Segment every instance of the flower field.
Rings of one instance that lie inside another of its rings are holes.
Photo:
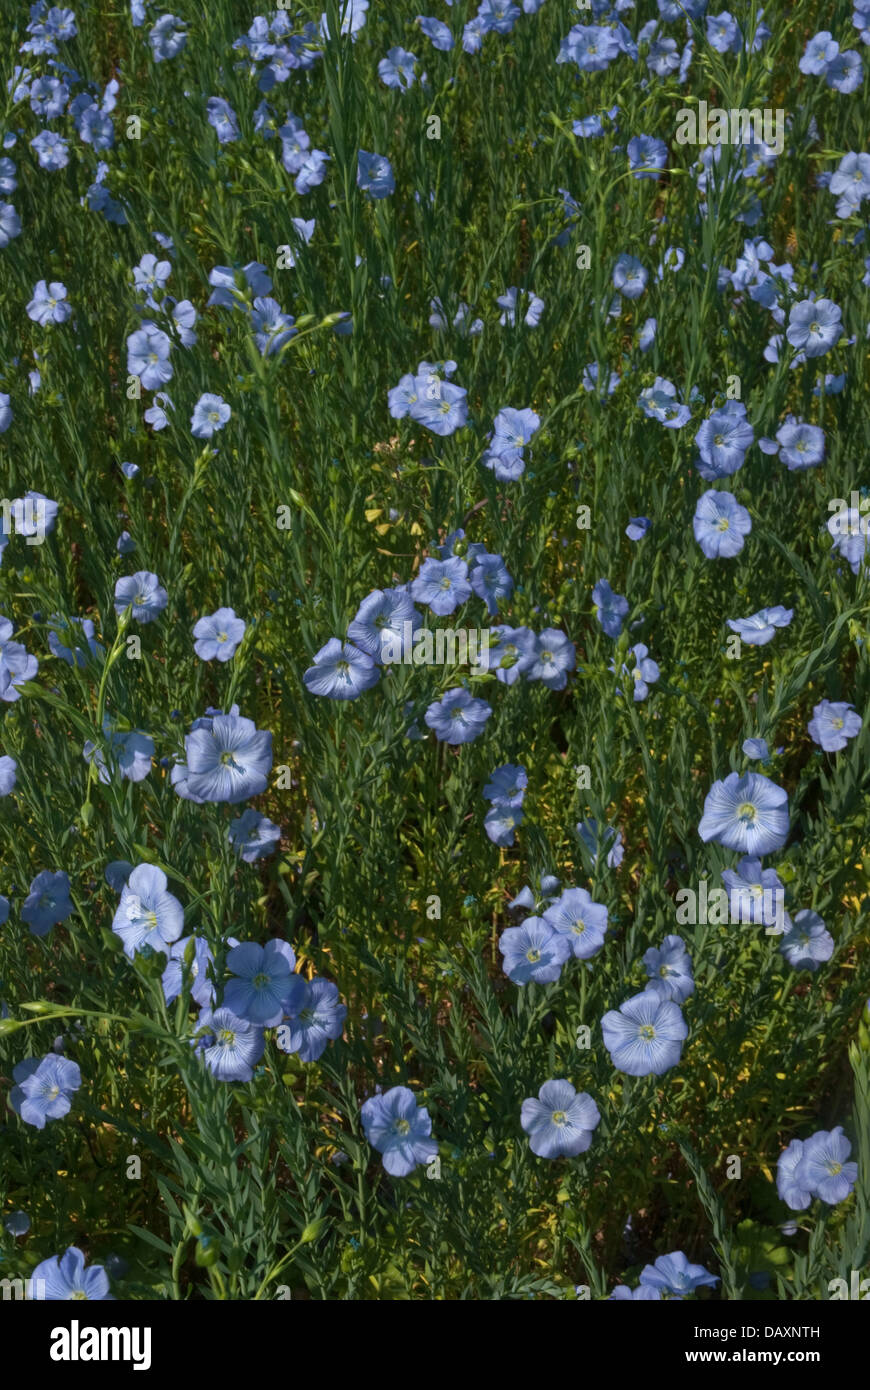
[[[607,1300],[765,1303],[870,1298],[870,299],[870,1],[644,0],[439,0],[432,16],[401,0],[299,0],[259,13],[253,0],[9,3],[0,15],[4,68],[0,171],[0,1273],[4,1297],[91,1301]]]

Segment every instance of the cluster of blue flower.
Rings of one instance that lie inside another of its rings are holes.
[[[313,1063],[342,1035],[348,1010],[334,982],[304,973],[289,942],[222,940],[219,950],[185,927],[185,910],[159,863],[115,860],[103,872],[118,901],[111,925],[129,962],[163,954],[162,991],[167,1006],[184,997],[198,1009],[184,1037],[219,1082],[251,1083],[273,1029],[278,1049]],[[624,354],[620,372],[601,361],[586,365],[581,386],[605,410],[615,398],[675,434],[693,426],[691,476],[710,486],[692,493],[692,533],[706,562],[739,557],[759,517],[748,496],[721,488],[758,452],[797,475],[826,463],[830,442],[822,425],[764,402],[751,412],[739,398],[710,403],[687,377],[683,387],[652,370],[628,397],[626,381],[638,367]],[[456,529],[431,545],[410,580],[366,593],[342,636],[331,636],[312,658],[301,680],[310,697],[350,702],[392,676],[387,648],[404,654],[425,623],[418,604],[439,620],[479,599],[489,619],[501,616],[519,590],[505,557]],[[153,232],[161,257],[148,250],[129,268],[137,327],[126,338],[126,371],[135,391],[153,393],[142,414],[153,434],[168,428],[175,406],[165,388],[183,376],[204,310],[231,311],[260,370],[304,331],[305,323],[282,309],[265,263],[212,267],[205,309],[182,297],[172,238]],[[720,874],[732,902],[750,900],[750,921],[781,924],[780,951],[794,971],[814,972],[835,954],[835,940],[819,913],[804,907],[773,919],[764,903],[787,886],[766,860],[784,850],[790,831],[789,791],[752,769],[712,781],[696,835],[739,857]],[[747,236],[734,268],[711,266],[710,290],[728,316],[749,302],[765,312],[763,360],[788,372],[812,363],[801,410],[845,391],[847,373],[816,374],[815,360],[856,344],[840,305],[824,293],[825,267],[776,260],[763,236]],[[707,13],[707,0],[658,0],[659,15],[632,34],[625,21],[635,0],[590,0],[591,22],[573,25],[553,60],[584,76],[643,59],[649,76],[685,84],[696,58],[696,24],[703,20],[707,45],[722,56],[757,54],[773,37],[759,7],[746,17]],[[277,852],[283,828],[246,803],[266,792],[273,767],[273,734],[241,714],[230,694],[227,710],[193,704],[183,717],[190,730],[160,762],[178,799],[240,807],[226,840],[247,866]],[[100,154],[114,150],[118,80],[100,87],[64,65],[58,48],[78,35],[74,12],[36,0],[21,50],[40,70],[17,66],[7,85],[10,107],[28,105],[44,127],[28,142],[40,171],[67,170],[74,140]],[[251,123],[303,198],[326,182],[337,153],[315,148],[300,116],[276,113],[276,89],[322,61],[331,37],[326,15],[298,26],[280,10],[257,18],[234,44],[238,75],[255,78],[260,99]],[[508,905],[530,914],[498,937],[504,975],[514,986],[552,985],[568,970],[585,973],[608,944],[609,910],[583,887],[547,876]],[[692,959],[681,936],[669,934],[640,957],[647,984],[600,1017],[601,1036],[614,1070],[631,1077],[661,1076],[678,1065],[690,1030],[682,1009],[696,991]],[[157,573],[144,568],[118,578],[113,593],[118,635],[108,656],[91,617],[51,615],[49,653],[75,671],[109,669],[131,625],[158,623],[171,598]],[[594,623],[614,645],[609,667],[625,709],[648,699],[663,674],[645,642],[628,643],[639,625],[636,585],[602,577],[589,589],[589,637],[599,639]],[[524,680],[560,693],[577,667],[577,645],[560,626],[529,627],[496,624],[479,666],[509,690]],[[456,360],[420,361],[386,392],[389,417],[445,440],[474,425],[475,389],[456,383]],[[361,1127],[390,1177],[403,1178],[438,1155],[431,1117],[409,1086],[377,1088],[360,1106]],[[791,1210],[845,1201],[857,1180],[849,1142],[840,1126],[790,1143],[779,1159],[776,1190]],[[587,1152],[602,1117],[594,1097],[555,1076],[521,1104],[518,1121],[533,1154],[549,1161]],[[58,1050],[16,1062],[9,1104],[24,1123],[39,1130],[68,1114],[83,1080],[79,1066]],[[472,457],[488,486],[528,483],[526,450],[539,451],[548,425],[530,405],[499,407]],[[94,738],[82,746],[89,782],[142,784],[158,758],[155,735],[105,710],[101,699]],[[686,249],[657,243],[648,264],[626,250],[608,258],[597,309],[603,328],[685,271]],[[454,750],[484,737],[495,708],[465,681],[433,698],[404,706],[406,738],[423,739],[418,720]],[[419,34],[435,52],[477,54],[488,34],[507,35],[546,0],[483,0],[458,37],[441,19],[417,15]],[[28,279],[20,302],[28,319],[51,339],[75,328],[81,293],[66,287],[48,257]],[[486,836],[499,848],[513,848],[529,779],[526,767],[508,761],[494,768],[484,788]],[[79,911],[73,879],[57,867],[36,872],[18,913],[33,937],[44,938]],[[636,1289],[618,1285],[613,1300],[679,1298],[719,1279],[677,1250],[643,1269]],[[863,58],[824,30],[808,39],[799,68],[842,96],[855,92],[864,80]],[[51,1298],[109,1298],[108,1276],[73,1246],[33,1270]],[[750,232],[759,222],[779,151],[756,136],[742,140],[736,219]],[[230,606],[199,616],[191,632],[194,656],[223,666],[245,652],[250,625]],[[848,150],[817,179],[844,224],[870,200],[870,154]],[[133,26],[146,26],[152,63],[171,63],[187,50],[188,23],[145,0],[130,0]],[[841,753],[862,732],[863,720],[850,701],[822,698],[807,725],[808,737],[827,754]],[[12,620],[0,615],[0,701],[17,703],[38,674],[39,662],[15,636]],[[32,490],[13,500],[0,531],[0,563],[12,535],[40,539],[57,525],[58,503]],[[832,558],[858,575],[870,566],[870,533],[853,505],[827,519]],[[473,302],[429,299],[432,331],[487,343],[499,333]],[[546,321],[547,303],[527,284],[516,284],[494,296],[500,326],[520,339]],[[188,428],[209,456],[242,407],[209,389],[194,402]],[[732,634],[751,647],[767,645],[791,626],[795,610],[772,601],[745,617],[723,618]],[[668,144],[641,132],[617,147],[628,179],[661,182],[667,174]],[[353,145],[357,188],[375,203],[397,194],[391,158]],[[416,54],[396,45],[376,65],[381,84],[400,94],[431,83]],[[619,828],[585,819],[575,833],[596,867],[618,869],[624,852]],[[107,191],[108,163],[100,158],[81,204],[117,226],[127,226],[129,209]],[[204,96],[206,118],[221,147],[242,143],[247,125],[224,95]],[[707,144],[690,171],[703,216],[716,190],[722,147]],[[572,120],[572,139],[599,140],[619,129],[619,105]],[[280,248],[291,268],[313,239],[317,220],[292,217],[293,244]],[[346,0],[340,31],[355,41],[367,23],[368,0]],[[27,230],[14,203],[0,201],[0,250]],[[641,355],[656,344],[658,320],[649,316],[630,331]],[[0,755],[0,798],[17,789],[17,759]],[[854,0],[853,28],[870,45],[870,0]],[[650,517],[631,516],[624,533],[639,547],[654,528]],[[0,194],[17,192],[16,164],[0,157]],[[769,762],[767,740],[753,736],[742,745],[749,760]],[[568,190],[559,189],[568,232],[582,212]],[[13,397],[0,392],[0,435],[14,425]],[[323,321],[342,336],[354,330],[350,313],[341,310]],[[132,554],[137,542],[125,529],[116,542],[119,555]],[[43,389],[39,369],[29,372],[30,395]],[[0,926],[10,917],[11,902],[0,894]],[[664,27],[686,24],[682,43]],[[140,468],[120,465],[132,484]],[[866,246],[866,229],[847,245]]]

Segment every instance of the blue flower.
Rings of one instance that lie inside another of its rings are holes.
[[[452,327],[463,337],[477,336],[483,331],[484,325],[482,320],[478,318],[473,318],[470,306],[462,300],[458,306],[452,322]],[[447,331],[448,323],[443,306],[439,298],[435,298],[430,301],[431,314],[429,320],[430,326],[443,331]]]
[[[195,1045],[209,1071],[219,1080],[249,1082],[253,1077],[253,1069],[260,1060],[265,1049],[264,1031],[247,1020],[238,1018],[229,1008],[223,1007],[213,1010],[208,1007],[202,1010],[197,1020]]]
[[[172,15],[167,14],[160,17],[149,33],[149,41],[151,45],[154,61],[159,62],[173,58],[185,47],[187,35],[182,28],[184,21]]]
[[[535,327],[539,322],[545,306],[544,301],[531,291],[510,286],[502,295],[497,297],[496,302],[504,311],[500,316],[499,321],[502,326],[515,327],[519,301],[521,297],[523,305],[527,304],[523,320],[527,327]]]
[[[331,638],[315,655],[313,665],[304,671],[303,682],[310,693],[328,698],[343,700],[352,700],[379,682],[380,672],[372,657],[349,642],[343,643],[336,638]]]
[[[638,402],[648,418],[655,418],[668,429],[681,429],[691,418],[691,410],[688,404],[679,402],[675,385],[666,379],[657,376],[653,385],[642,390]]]
[[[226,425],[231,416],[231,408],[220,396],[212,393],[203,393],[195,405],[191,420],[191,432],[195,438],[209,439]]]
[[[841,554],[849,565],[853,574],[857,575],[864,564],[870,549],[870,519],[857,508],[850,507],[843,510],[828,519],[827,528],[833,539],[832,552]]]
[[[152,253],[147,253],[142,256],[138,265],[133,268],[133,274],[136,291],[144,293],[147,306],[155,310],[158,306],[152,294],[155,289],[164,290],[172,270],[170,261],[166,260],[158,261],[156,256]]]
[[[766,740],[759,738],[747,738],[742,745],[742,750],[746,757],[767,763],[770,759],[770,751]]]
[[[497,625],[490,629],[490,642],[487,659],[487,669],[495,672],[498,681],[509,686],[514,684],[530,667],[536,659],[537,641],[534,633],[526,627],[513,628],[506,625]]]
[[[48,633],[48,644],[52,654],[70,666],[85,667],[89,656],[101,656],[104,650],[94,637],[95,628],[92,620],[73,616],[70,623],[58,615],[54,615],[51,620],[53,626]],[[76,631],[70,624],[78,624],[87,647],[87,651],[75,642]],[[61,641],[61,632],[65,639]]]
[[[231,823],[228,834],[229,842],[239,853],[244,862],[252,863],[273,853],[277,849],[281,834],[281,828],[266,817],[252,809],[248,809],[237,819]]]
[[[93,1265],[86,1269],[84,1253],[74,1245],[67,1249],[63,1256],[55,1256],[38,1263],[28,1281],[32,1298],[47,1301],[68,1301],[72,1300],[99,1301],[111,1300],[108,1276],[102,1266]]]
[[[541,1158],[575,1157],[589,1149],[594,1131],[600,1121],[600,1115],[594,1100],[585,1092],[578,1093],[570,1082],[560,1079],[544,1082],[538,1093],[538,1098],[525,1098],[521,1110],[521,1126],[530,1137],[530,1149]]]
[[[338,988],[334,983],[318,978],[308,981],[299,976],[294,976],[304,986],[286,999],[284,1006],[286,1022],[278,1029],[278,1047],[289,1053],[298,1053],[302,1061],[309,1062],[316,1061],[325,1050],[328,1042],[341,1037],[348,1008],[340,1000]]]
[[[830,1131],[818,1131],[804,1142],[800,1162],[792,1180],[798,1188],[808,1190],[828,1205],[835,1205],[845,1200],[849,1196],[858,1176],[858,1166],[854,1161],[847,1162],[851,1147],[850,1141],[844,1135],[842,1126],[838,1126]]]
[[[483,466],[492,471],[496,479],[501,482],[510,482],[517,481],[525,471],[525,462],[522,452],[517,449],[511,449],[494,438],[490,448],[484,451],[481,460]]]
[[[790,414],[776,433],[776,439],[780,446],[780,457],[790,471],[805,469],[817,466],[825,460],[825,434],[821,428],[803,421]]]
[[[583,370],[582,383],[584,390],[591,392],[596,390],[599,380],[599,364],[594,362],[586,365]],[[610,372],[606,379],[605,389],[607,396],[611,396],[619,384],[621,379],[618,373]],[[601,374],[601,379],[605,380],[604,374]]]
[[[301,166],[294,181],[294,188],[298,194],[305,195],[313,188],[322,184],[326,176],[326,165],[331,157],[323,151],[314,148],[307,156]]]
[[[7,619],[0,617],[0,700],[9,703],[16,702],[20,697],[19,685],[34,678],[38,669],[38,660],[29,654],[22,644],[10,640],[14,630],[11,622]],[[16,529],[19,533],[30,534],[30,530],[23,529],[16,515]]]
[[[492,442],[492,447],[495,453],[521,449],[530,442],[540,425],[540,417],[530,408],[518,409],[507,407],[499,411],[494,420],[494,436]]]
[[[163,385],[173,377],[173,369],[169,359],[171,348],[171,341],[166,333],[150,321],[144,321],[142,327],[127,337],[127,373],[140,377],[141,384],[145,389],[152,390]]]
[[[28,895],[21,909],[22,919],[27,923],[32,934],[40,937],[46,935],[53,926],[62,922],[73,913],[74,908],[70,895],[70,879],[64,871],[54,872],[45,870],[37,874],[31,882]]]
[[[58,511],[58,504],[39,492],[28,489],[21,498],[13,499],[11,505],[16,534],[28,537],[51,532],[54,528]],[[4,620],[0,620],[0,628],[3,627]]]
[[[378,65],[378,73],[381,80],[388,87],[403,91],[407,90],[414,84],[416,59],[414,55],[398,46],[390,49],[385,58],[381,59]]]
[[[657,138],[641,134],[629,140],[627,148],[630,169],[635,179],[658,179],[667,162],[668,151],[665,142]],[[679,59],[666,61],[663,75],[679,66]],[[674,53],[677,46],[670,40],[664,41],[672,44]],[[650,59],[654,55],[651,49]]]
[[[168,604],[168,596],[166,590],[160,584],[157,575],[147,571],[140,571],[131,576],[121,577],[116,583],[114,594],[114,605],[116,613],[120,616],[132,605],[132,618],[144,624],[155,620]]]
[[[140,731],[121,732],[113,729],[111,720],[107,717],[103,722],[103,733],[107,742],[105,751],[89,739],[83,747],[83,756],[86,762],[95,764],[101,784],[109,784],[116,772],[121,778],[137,783],[145,779],[151,771],[151,763],[155,753],[155,746],[151,737]]]
[[[625,619],[629,611],[629,603],[625,597],[614,593],[608,580],[600,579],[593,589],[592,596],[596,611],[596,616],[605,634],[614,639],[620,637]]]
[[[415,600],[428,605],[431,611],[439,616],[448,615],[471,596],[472,588],[467,578],[468,568],[466,561],[457,557],[451,557],[446,560],[427,558],[422,564],[418,575],[411,584],[410,593]]]
[[[561,63],[574,62],[581,72],[605,71],[620,51],[620,45],[614,30],[606,27],[577,24],[573,26],[568,35],[562,39],[556,62]]]
[[[50,171],[54,171],[65,168],[69,162],[68,142],[60,135],[54,131],[44,130],[29,143],[36,152],[38,157],[39,166]]]
[[[638,346],[641,351],[645,353],[649,350],[655,340],[658,326],[657,320],[653,317],[648,317],[644,322],[639,331],[638,336]]]
[[[705,1286],[714,1287],[719,1281],[719,1277],[713,1275],[701,1265],[690,1264],[682,1250],[656,1258],[654,1265],[646,1265],[640,1275],[640,1283],[649,1287],[657,1288],[678,1298],[693,1292],[699,1287]]]
[[[236,285],[236,272],[228,266],[217,266],[209,273],[209,282],[214,288],[207,302],[207,307],[214,306],[243,309],[246,304],[246,293]],[[252,262],[244,266],[238,275],[246,281],[248,295],[252,297],[267,296],[272,288],[272,281],[262,263]]]
[[[243,942],[229,951],[226,961],[226,968],[233,977],[226,985],[223,998],[224,1006],[238,1016],[260,1027],[277,1026],[282,1021],[284,1001],[293,988],[291,982],[296,962],[295,952],[284,940],[272,939],[263,947],[253,942]]]
[[[832,37],[830,31],[822,31],[807,40],[803,55],[799,61],[799,69],[803,74],[822,75],[839,51],[839,45]]]
[[[2,755],[0,759],[0,796],[5,796],[10,794],[16,785],[17,763],[15,759],[8,755]]]
[[[245,633],[246,625],[231,608],[219,608],[213,614],[200,618],[194,626],[193,635],[197,639],[194,645],[194,652],[204,661],[216,659],[221,662],[226,662],[232,658]]]
[[[681,938],[676,935],[668,935],[664,939],[660,948],[649,948],[642,958],[649,982],[646,988],[653,991],[663,1000],[672,1000],[680,1005],[691,996],[695,989],[691,959]]]
[[[48,119],[52,119],[63,114],[69,100],[70,90],[58,77],[41,77],[34,80],[30,90],[30,102],[32,111],[36,114]],[[89,100],[85,95],[84,100]]]
[[[5,248],[11,240],[21,233],[21,222],[16,210],[12,204],[0,202],[0,248]]]
[[[402,376],[397,386],[388,390],[388,406],[391,416],[396,419],[403,419],[410,415],[419,400],[419,394],[416,376],[409,373]]]
[[[624,674],[630,675],[633,683],[633,700],[638,703],[648,697],[650,685],[658,681],[660,677],[660,670],[658,665],[648,654],[648,648],[642,643],[629,648],[629,655],[634,657],[635,663],[633,667],[623,665],[621,669]],[[610,670],[615,670],[615,663],[611,662]]]
[[[514,830],[522,824],[524,817],[522,806],[512,806],[501,803],[495,803],[487,813],[484,819],[484,830],[491,842],[500,847],[512,847],[515,842]]]
[[[786,334],[788,342],[794,347],[801,349],[807,358],[813,358],[824,354],[838,343],[842,333],[842,311],[832,300],[824,298],[814,301],[807,298],[791,306]]]
[[[482,733],[486,722],[492,714],[492,709],[484,700],[472,697],[468,690],[461,686],[447,691],[440,701],[431,703],[425,712],[424,721],[435,733],[437,738],[450,744],[464,744],[472,741]]]
[[[832,702],[826,699],[815,706],[813,716],[808,725],[808,731],[812,739],[826,752],[837,752],[845,748],[849,739],[856,737],[862,728],[862,719],[851,704],[844,702]]]
[[[126,860],[110,861],[104,873],[105,881],[118,896],[129,878],[134,866]]]
[[[848,94],[856,90],[861,84],[863,80],[863,66],[860,56],[856,50],[847,50],[837,54],[828,65],[825,74],[826,85],[831,88],[844,94]]]
[[[573,953],[571,943],[566,936],[559,933],[544,917],[531,916],[519,927],[505,929],[499,940],[499,949],[504,957],[503,966],[506,975],[516,984],[522,986],[532,981],[538,983],[550,983],[558,979],[563,965]]]
[[[787,627],[792,621],[794,610],[778,606],[763,609],[745,619],[727,620],[728,627],[740,636],[741,640],[750,645],[765,645],[774,637],[776,629]]]
[[[752,530],[752,524],[750,514],[729,491],[707,490],[698,501],[694,515],[693,526],[694,536],[707,559],[732,558],[743,549],[745,536]]]
[[[475,557],[475,562],[469,576],[470,585],[475,594],[485,602],[489,616],[494,616],[498,611],[499,600],[510,597],[514,589],[514,584],[501,555],[483,554]]]
[[[720,875],[729,895],[729,916],[733,922],[750,923],[760,923],[769,926],[781,926],[784,920],[784,886],[774,869],[763,870],[760,858],[745,856],[738,863],[735,870],[730,869],[722,870]]]
[[[800,1170],[804,1147],[803,1140],[793,1139],[779,1157],[777,1168],[776,1186],[779,1197],[794,1211],[801,1211],[809,1207],[813,1196],[811,1189],[800,1181]]]
[[[627,1285],[619,1284],[614,1287],[609,1297],[609,1301],[660,1301],[662,1296],[659,1288],[646,1284],[640,1284],[633,1290]]]
[[[651,988],[623,1002],[618,1011],[609,1011],[601,1020],[602,1035],[613,1065],[620,1071],[632,1076],[661,1075],[679,1063],[683,1042],[688,1035],[688,1027],[676,1002],[663,999]]]
[[[144,419],[156,431],[166,428],[169,422],[165,409],[166,405],[174,409],[171,400],[166,393],[156,392],[154,398],[154,402],[144,413]]]
[[[636,299],[642,294],[646,286],[648,278],[648,273],[639,260],[635,257],[627,253],[623,253],[616,260],[612,274],[613,285],[626,299]]]
[[[422,620],[405,586],[382,590],[373,590],[361,603],[354,618],[348,626],[347,635],[349,641],[379,664],[396,661],[411,655],[411,642],[405,640],[408,633],[412,634],[420,628]],[[410,624],[409,630],[404,627],[406,623]]]
[[[390,196],[395,190],[395,180],[390,162],[387,157],[360,149],[358,153],[357,185],[372,198],[378,200]]]
[[[725,11],[714,17],[709,15],[706,17],[707,41],[715,51],[724,54],[729,52],[738,53],[742,46],[742,37],[737,24],[730,12]]]
[[[628,538],[634,542],[642,540],[648,533],[652,524],[649,518],[641,516],[630,518],[629,524],[625,529],[625,533]]]
[[[184,924],[184,913],[181,903],[168,891],[166,874],[155,865],[141,864],[134,869],[122,889],[120,901],[112,922],[112,930],[121,938],[125,953],[131,961],[144,946],[168,953],[167,947],[181,936]]]
[[[448,437],[467,423],[467,391],[451,382],[441,381],[431,373],[425,377],[418,376],[413,380],[416,399],[408,411],[414,419],[439,437]]]
[[[746,452],[754,440],[754,431],[746,416],[746,407],[739,401],[729,400],[721,409],[716,411],[701,424],[694,441],[700,449],[701,461],[697,466],[699,474],[709,481],[733,474],[743,465]]]
[[[67,298],[67,288],[60,282],[52,282],[48,285],[45,280],[40,280],[34,288],[33,297],[27,306],[28,318],[44,327],[52,323],[61,324],[71,316],[72,307]]]
[[[424,1107],[418,1107],[413,1092],[405,1086],[395,1086],[384,1093],[370,1097],[361,1108],[361,1119],[366,1139],[383,1157],[383,1167],[393,1177],[404,1177],[411,1173],[418,1164],[428,1164],[438,1153],[438,1143],[430,1137],[432,1126],[428,1110]]]
[[[808,908],[796,913],[789,930],[782,937],[780,948],[788,963],[796,970],[815,971],[821,963],[828,961],[833,954],[835,945],[833,937],[826,929],[824,922],[818,914]]]
[[[656,37],[652,39],[647,57],[647,66],[652,73],[660,77],[666,77],[680,68],[681,64],[681,59],[678,46],[675,40],[669,37]]]
[[[192,999],[202,1008],[213,1004],[216,996],[215,986],[210,976],[210,970],[213,965],[213,956],[206,939],[194,935],[178,939],[171,945],[168,961],[161,980],[165,1001],[169,1005],[181,994],[186,974],[189,979],[189,986]]]
[[[310,244],[316,225],[316,219],[307,220],[295,217],[290,219],[294,232],[296,245],[304,246]],[[288,244],[279,248],[285,257],[288,268],[295,268],[297,263],[294,251],[296,246]]]
[[[704,842],[713,841],[743,854],[760,857],[782,848],[788,836],[789,825],[787,792],[758,772],[747,772],[742,777],[733,771],[723,780],[716,781],[706,797],[703,815],[697,831]]]
[[[369,0],[343,0],[339,7],[342,15],[340,31],[342,35],[350,34],[354,42],[358,32],[366,24]],[[329,39],[330,35],[326,15],[321,15],[320,32],[324,38]],[[273,21],[272,30],[276,33],[276,27]]]
[[[251,315],[251,324],[254,331],[254,339],[262,356],[277,354],[297,333],[294,317],[283,312],[277,301],[270,297],[259,296],[255,299]]]
[[[448,51],[452,49],[454,42],[451,32],[447,25],[435,18],[430,17],[416,16],[417,20],[423,33],[430,39],[434,47],[442,51]]]
[[[526,666],[525,675],[529,681],[539,680],[549,689],[560,690],[565,688],[567,681],[567,671],[574,669],[576,661],[576,650],[574,645],[561,630],[548,628],[535,637],[535,643],[531,662]]]
[[[62,1118],[71,1110],[71,1096],[81,1085],[81,1073],[77,1063],[52,1052],[40,1059],[33,1057],[24,1060],[13,1068],[14,1085],[9,1095],[9,1104],[24,1122],[42,1130],[48,1120]]]
[[[858,207],[870,194],[870,155],[864,152],[859,153],[851,151],[844,156],[830,180],[829,189],[833,195],[840,197],[847,193],[851,201]],[[3,189],[10,192],[15,190],[8,188]]]
[[[593,864],[597,864],[599,849],[599,835],[602,848],[607,850],[606,864],[610,868],[619,868],[624,856],[622,832],[608,825],[600,829],[597,820],[591,818],[577,824],[576,828],[578,835],[588,850],[592,858]]]
[[[11,1213],[4,1221],[5,1229],[16,1238],[26,1234],[29,1230],[31,1224],[29,1216],[24,1211],[16,1211]]]
[[[214,716],[208,727],[194,728],[186,738],[186,785],[189,793],[203,801],[236,803],[260,794],[268,786],[268,775],[272,765],[272,733],[258,730],[250,719],[231,714]]]
[[[213,97],[208,100],[206,109],[208,122],[215,130],[218,140],[221,145],[237,141],[240,137],[238,118],[227,100],[219,97]]]
[[[518,7],[507,0],[481,0],[477,16],[485,32],[510,33],[521,12]]]
[[[543,920],[567,940],[574,957],[578,959],[588,959],[596,954],[604,943],[608,925],[608,909],[602,904],[594,902],[587,890],[576,888],[569,888],[543,912]]]
[[[506,807],[517,807],[522,805],[528,782],[528,776],[525,768],[520,765],[505,764],[496,768],[491,775],[489,782],[484,787],[483,796],[497,806]]]

